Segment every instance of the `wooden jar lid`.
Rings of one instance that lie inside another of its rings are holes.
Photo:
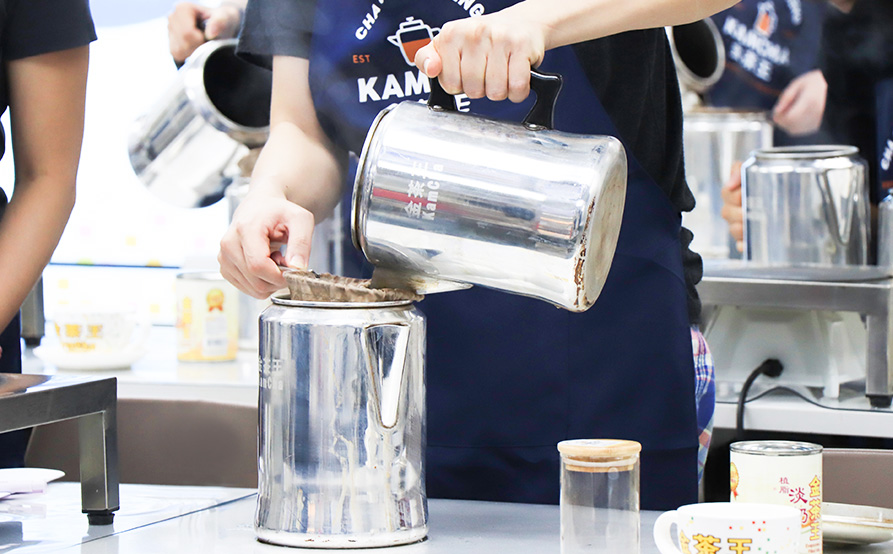
[[[611,439],[576,439],[558,442],[557,447],[565,464],[570,470],[588,472],[600,472],[612,470],[627,471],[633,469],[641,451],[641,444],[635,441]]]

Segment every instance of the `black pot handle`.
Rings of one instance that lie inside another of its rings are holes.
[[[523,124],[530,128],[552,129],[554,125],[554,113],[558,95],[562,87],[563,81],[560,75],[540,72],[531,70],[530,88],[536,95],[535,103],[523,120]],[[429,108],[445,111],[458,111],[454,96],[445,92],[439,83],[438,78],[429,78],[431,92],[427,104]]]

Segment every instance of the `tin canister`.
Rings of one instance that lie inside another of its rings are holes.
[[[426,319],[409,301],[377,302],[312,302],[273,297],[273,304],[261,313],[259,333],[258,462],[258,488],[255,531],[260,542],[308,548],[371,548],[413,543],[426,537],[428,516],[425,483],[426,402],[424,372]]]
[[[218,273],[210,272],[188,272],[177,275],[175,286],[177,309],[177,320],[176,324],[178,340],[177,355],[179,361],[227,361],[234,360],[238,351],[239,313],[239,299],[237,290]]]
[[[769,503],[793,506],[801,511],[801,532],[799,552],[803,554],[816,554],[822,552],[822,533],[821,518],[822,496],[822,446],[812,443],[788,441],[746,441],[730,444],[730,470],[731,502]]]

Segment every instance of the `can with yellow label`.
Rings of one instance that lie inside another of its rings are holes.
[[[210,272],[188,272],[177,275],[175,287],[177,306],[177,320],[176,324],[178,341],[177,355],[179,361],[229,361],[235,359],[238,349],[238,309],[239,299],[237,290],[218,273]]]

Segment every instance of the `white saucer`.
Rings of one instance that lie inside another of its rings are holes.
[[[893,540],[893,510],[876,507],[843,504],[824,502],[822,506],[822,522],[823,542],[836,544],[857,545],[865,545],[879,543]]]
[[[41,360],[52,365],[61,370],[78,371],[108,370],[129,368],[133,363],[146,353],[147,349],[145,345],[132,347],[116,352],[71,353],[64,350],[59,345],[43,345],[34,348],[33,353]]]
[[[63,477],[65,474],[62,470],[52,469],[23,467],[21,468],[10,468],[0,469],[0,491],[0,498],[16,493],[43,492],[47,483]]]

